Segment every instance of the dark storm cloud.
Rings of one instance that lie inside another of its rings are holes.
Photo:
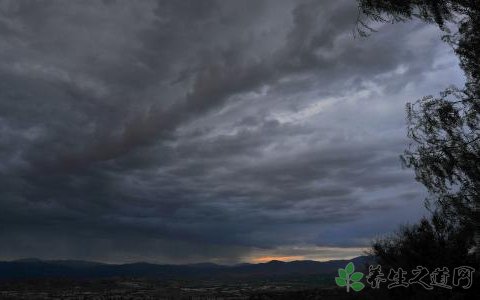
[[[0,6],[0,236],[3,246],[0,255],[6,258],[25,256],[68,257],[114,261],[150,260],[179,262],[209,260],[229,263],[255,254],[259,248],[287,252],[294,245],[362,247],[368,244],[368,239],[420,215],[422,191],[413,181],[412,173],[401,169],[397,158],[405,146],[403,103],[443,88],[443,84],[462,81],[454,57],[433,28],[418,24],[386,26],[367,39],[353,39],[357,9],[354,1],[192,1],[3,1]]]

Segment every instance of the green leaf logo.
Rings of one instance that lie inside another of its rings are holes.
[[[360,280],[363,278],[364,274],[360,272],[355,272],[355,268],[354,264],[350,261],[344,269],[340,268],[338,271],[339,277],[335,277],[335,281],[338,286],[342,287],[346,287],[347,292],[349,292],[351,287],[356,293],[363,290],[365,286]]]
[[[345,269],[345,271],[348,273],[346,274],[351,274],[353,273],[355,268],[354,269],[354,265],[351,261],[350,263],[348,263]]]
[[[351,285],[352,289],[357,292],[361,291],[365,286],[362,282],[353,282]]]

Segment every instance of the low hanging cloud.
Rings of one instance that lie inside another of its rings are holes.
[[[190,1],[3,1],[0,7],[0,243],[0,258],[9,259],[32,256],[43,258],[73,258],[120,262],[142,260],[179,263],[201,261],[225,262],[257,261],[263,257],[299,257],[318,259],[332,257],[332,249],[346,257],[367,247],[373,237],[394,230],[399,224],[417,220],[422,214],[423,188],[415,182],[411,171],[401,169],[398,157],[408,143],[405,137],[404,104],[454,83],[462,84],[463,78],[451,49],[440,41],[441,34],[432,26],[417,23],[384,25],[368,38],[353,38],[357,11],[356,1]]]

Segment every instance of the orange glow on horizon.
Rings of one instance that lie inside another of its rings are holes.
[[[268,262],[273,260],[284,261],[304,260],[306,258],[303,256],[266,256],[262,257],[253,258],[250,260],[254,263],[263,263]]]

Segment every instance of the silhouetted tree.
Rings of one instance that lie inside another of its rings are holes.
[[[474,256],[468,255],[469,244],[468,239],[470,233],[467,227],[457,226],[439,212],[435,212],[431,219],[424,218],[417,224],[402,227],[398,232],[388,237],[378,240],[373,244],[372,251],[385,274],[389,274],[390,270],[397,270],[401,268],[408,272],[420,265],[432,271],[440,267],[446,267],[451,271],[456,267],[468,265],[475,266]],[[453,299],[469,299],[478,292],[478,274],[474,274],[474,284],[469,290],[465,290],[457,288],[450,290],[439,289],[427,290],[419,286],[411,285],[406,289],[399,289],[372,291],[379,299]]]
[[[431,219],[424,218],[417,224],[402,227],[398,232],[389,237],[377,240],[373,245],[373,252],[378,258],[378,263],[388,268],[396,268],[401,267],[405,269],[412,269],[419,265],[431,268],[438,267],[440,261],[442,266],[455,267],[463,264],[466,262],[473,262],[472,257],[468,255],[469,242],[465,238],[469,234],[468,229],[464,227],[456,226],[440,213],[434,213]]]
[[[480,0],[359,0],[360,15],[359,20],[359,31],[366,34],[371,28],[368,21],[387,22],[401,22],[416,18],[436,25],[445,32],[444,40],[452,45],[460,60],[460,65],[466,76],[466,83],[464,88],[449,87],[437,97],[427,96],[412,104],[407,105],[408,123],[408,135],[412,142],[402,157],[405,165],[415,170],[417,180],[424,184],[429,191],[434,204],[441,210],[443,215],[449,218],[449,222],[466,230],[462,238],[472,246],[476,240],[477,260],[480,253],[480,104]],[[407,230],[401,233],[405,238],[412,235]],[[418,233],[420,227],[412,229]]]

